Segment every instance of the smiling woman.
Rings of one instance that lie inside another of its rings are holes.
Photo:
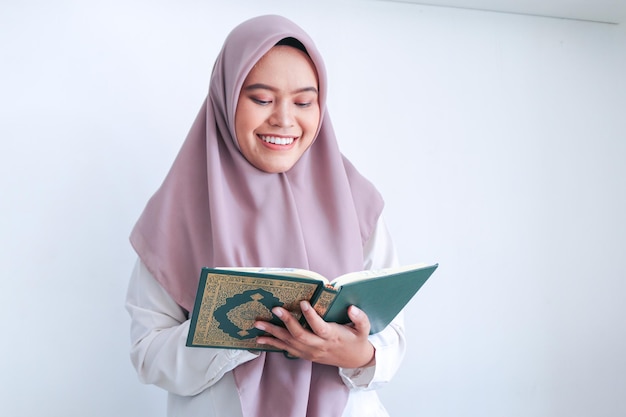
[[[241,90],[235,116],[235,128],[237,140],[242,153],[249,162],[260,170],[270,173],[278,173],[287,171],[296,163],[312,143],[318,130],[320,117],[320,109],[318,99],[318,82],[315,67],[306,53],[290,46],[276,45],[261,58],[248,75]]]
[[[209,95],[166,179],[146,207],[130,237],[139,258],[128,289],[127,308],[131,316],[132,360],[142,381],[157,385],[168,391],[168,412],[176,416],[313,417],[387,416],[374,389],[390,380],[403,358],[405,347],[402,314],[378,334],[369,335],[370,323],[366,313],[353,306],[348,309],[351,324],[325,323],[308,303],[300,305],[308,324],[306,329],[284,309],[277,306],[271,311],[283,320],[284,328],[257,321],[256,326],[265,332],[255,342],[288,352],[296,361],[276,352],[191,348],[185,346],[190,323],[189,319],[202,266],[266,266],[310,269],[327,276],[338,276],[348,272],[397,266],[396,255],[381,215],[384,202],[376,189],[341,154],[326,109],[326,75],[323,61],[312,40],[297,25],[279,16],[262,16],[243,23],[231,32],[220,53],[210,81]]]

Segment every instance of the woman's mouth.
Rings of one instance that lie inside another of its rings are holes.
[[[264,141],[265,142],[277,145],[289,145],[293,143],[296,138],[297,137],[280,137],[274,136],[258,135],[260,139]]]

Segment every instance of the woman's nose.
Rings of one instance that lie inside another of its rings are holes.
[[[293,115],[292,110],[288,103],[280,103],[275,106],[269,121],[271,125],[281,127],[291,127],[294,123],[294,119]]]

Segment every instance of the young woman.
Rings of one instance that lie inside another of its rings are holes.
[[[404,353],[404,339],[401,314],[383,331],[370,336],[367,314],[354,306],[349,309],[350,326],[324,322],[306,302],[301,306],[311,329],[302,328],[282,307],[272,311],[284,321],[285,328],[258,321],[255,326],[267,333],[256,341],[282,349],[297,359],[288,359],[284,354],[241,350],[190,348],[185,346],[191,311],[202,266],[262,266],[307,268],[331,277],[356,270],[397,266],[394,248],[381,216],[383,201],[377,190],[340,153],[326,107],[327,81],[323,60],[309,36],[291,21],[278,16],[263,16],[243,22],[230,33],[218,57],[211,76],[209,94],[163,184],[148,203],[131,234],[131,242],[139,257],[128,288],[127,307],[131,317],[132,361],[142,382],[155,384],[168,391],[168,416],[290,417],[339,416],[387,416],[374,390],[394,376]]]

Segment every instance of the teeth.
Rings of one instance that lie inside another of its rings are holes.
[[[260,136],[260,138],[266,142],[279,145],[288,145],[292,143],[293,143],[294,139],[293,137],[286,138],[267,136]]]

